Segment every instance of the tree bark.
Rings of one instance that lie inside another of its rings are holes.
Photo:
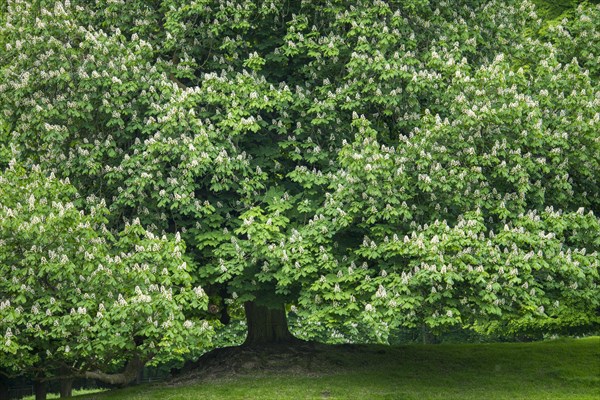
[[[61,379],[60,382],[60,398],[63,398],[72,397],[72,393],[73,379],[71,378],[67,378],[65,379]]]
[[[74,379],[70,374],[69,368],[66,366],[62,366],[59,371],[61,377],[59,380],[60,390],[60,398],[72,397],[72,388]]]
[[[269,308],[265,306],[256,304],[255,302],[246,302],[244,305],[246,315],[247,327],[247,336],[244,345],[257,345],[277,343],[286,343],[298,340],[289,332],[286,314],[283,305],[276,308]]]
[[[143,378],[144,372],[143,367],[138,370],[137,375],[135,380],[136,384],[141,384],[143,380]]]
[[[45,381],[37,380],[38,381],[34,381],[34,388],[35,400],[46,400],[47,392],[47,385]]]
[[[125,385],[130,383],[137,379],[139,373],[143,368],[145,364],[137,355],[127,363],[125,370],[121,373],[110,374],[99,371],[91,371],[85,372],[85,378],[91,379],[95,379],[114,385]]]

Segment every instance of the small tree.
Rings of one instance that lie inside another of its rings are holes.
[[[114,384],[124,384],[132,381],[146,364],[179,359],[195,346],[205,346],[210,339],[211,327],[199,317],[189,317],[190,312],[207,308],[207,297],[200,287],[194,288],[183,255],[185,248],[178,236],[173,239],[160,238],[147,231],[136,221],[115,236],[105,227],[108,212],[103,201],[90,197],[83,200],[68,182],[44,175],[38,167],[29,170],[13,165],[0,174],[0,325],[0,372],[5,375],[29,375],[36,380],[36,398],[44,398],[44,382],[60,378],[66,387],[62,394],[70,395],[69,381],[75,377],[88,377]],[[85,212],[80,208],[83,204],[89,211]]]

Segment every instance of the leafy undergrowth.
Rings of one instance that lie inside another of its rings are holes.
[[[157,399],[164,400],[187,399],[416,399],[597,399],[600,392],[600,336],[585,339],[527,343],[459,345],[416,345],[392,347],[369,345],[347,346],[308,346],[294,350],[281,348],[261,352],[249,349],[244,352],[225,350],[206,361],[205,365],[187,372],[169,383],[157,385],[145,385],[80,397],[86,399]]]

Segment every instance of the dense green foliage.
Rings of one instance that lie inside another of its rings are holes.
[[[0,365],[4,374],[15,375],[27,372],[39,378],[48,378],[55,374],[85,376],[85,372],[99,369],[107,371],[135,357],[147,362],[162,362],[180,358],[195,346],[202,346],[209,342],[211,330],[207,322],[194,318],[189,321],[184,313],[206,307],[208,299],[200,287],[193,288],[183,255],[185,247],[182,241],[160,238],[145,230],[135,221],[114,237],[106,228],[108,211],[103,201],[92,197],[81,199],[72,185],[53,177],[48,177],[35,167],[29,171],[17,166],[12,166],[0,174],[0,291],[0,330],[2,337],[0,348]],[[85,202],[90,212],[81,211],[75,204]]]
[[[189,260],[190,285],[203,285],[218,318],[250,301],[273,307],[284,304],[298,318],[300,335],[310,338],[331,331],[340,341],[356,339],[386,342],[391,331],[404,327],[440,330],[453,326],[473,326],[483,330],[555,329],[598,323],[600,226],[599,49],[600,7],[584,2],[563,21],[544,26],[530,2],[517,0],[303,1],[264,0],[36,1],[10,0],[0,6],[0,111],[7,125],[0,138],[0,164],[13,158],[70,180],[80,193],[105,199],[110,209],[107,228],[117,233],[126,225],[173,237],[180,232]],[[138,284],[146,292],[153,282]]]

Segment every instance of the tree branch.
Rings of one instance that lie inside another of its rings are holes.
[[[145,365],[146,361],[142,361],[140,357],[136,355],[127,364],[124,371],[120,373],[111,374],[100,371],[88,371],[84,373],[84,377],[90,379],[95,379],[114,385],[125,385],[136,379],[139,373]]]

